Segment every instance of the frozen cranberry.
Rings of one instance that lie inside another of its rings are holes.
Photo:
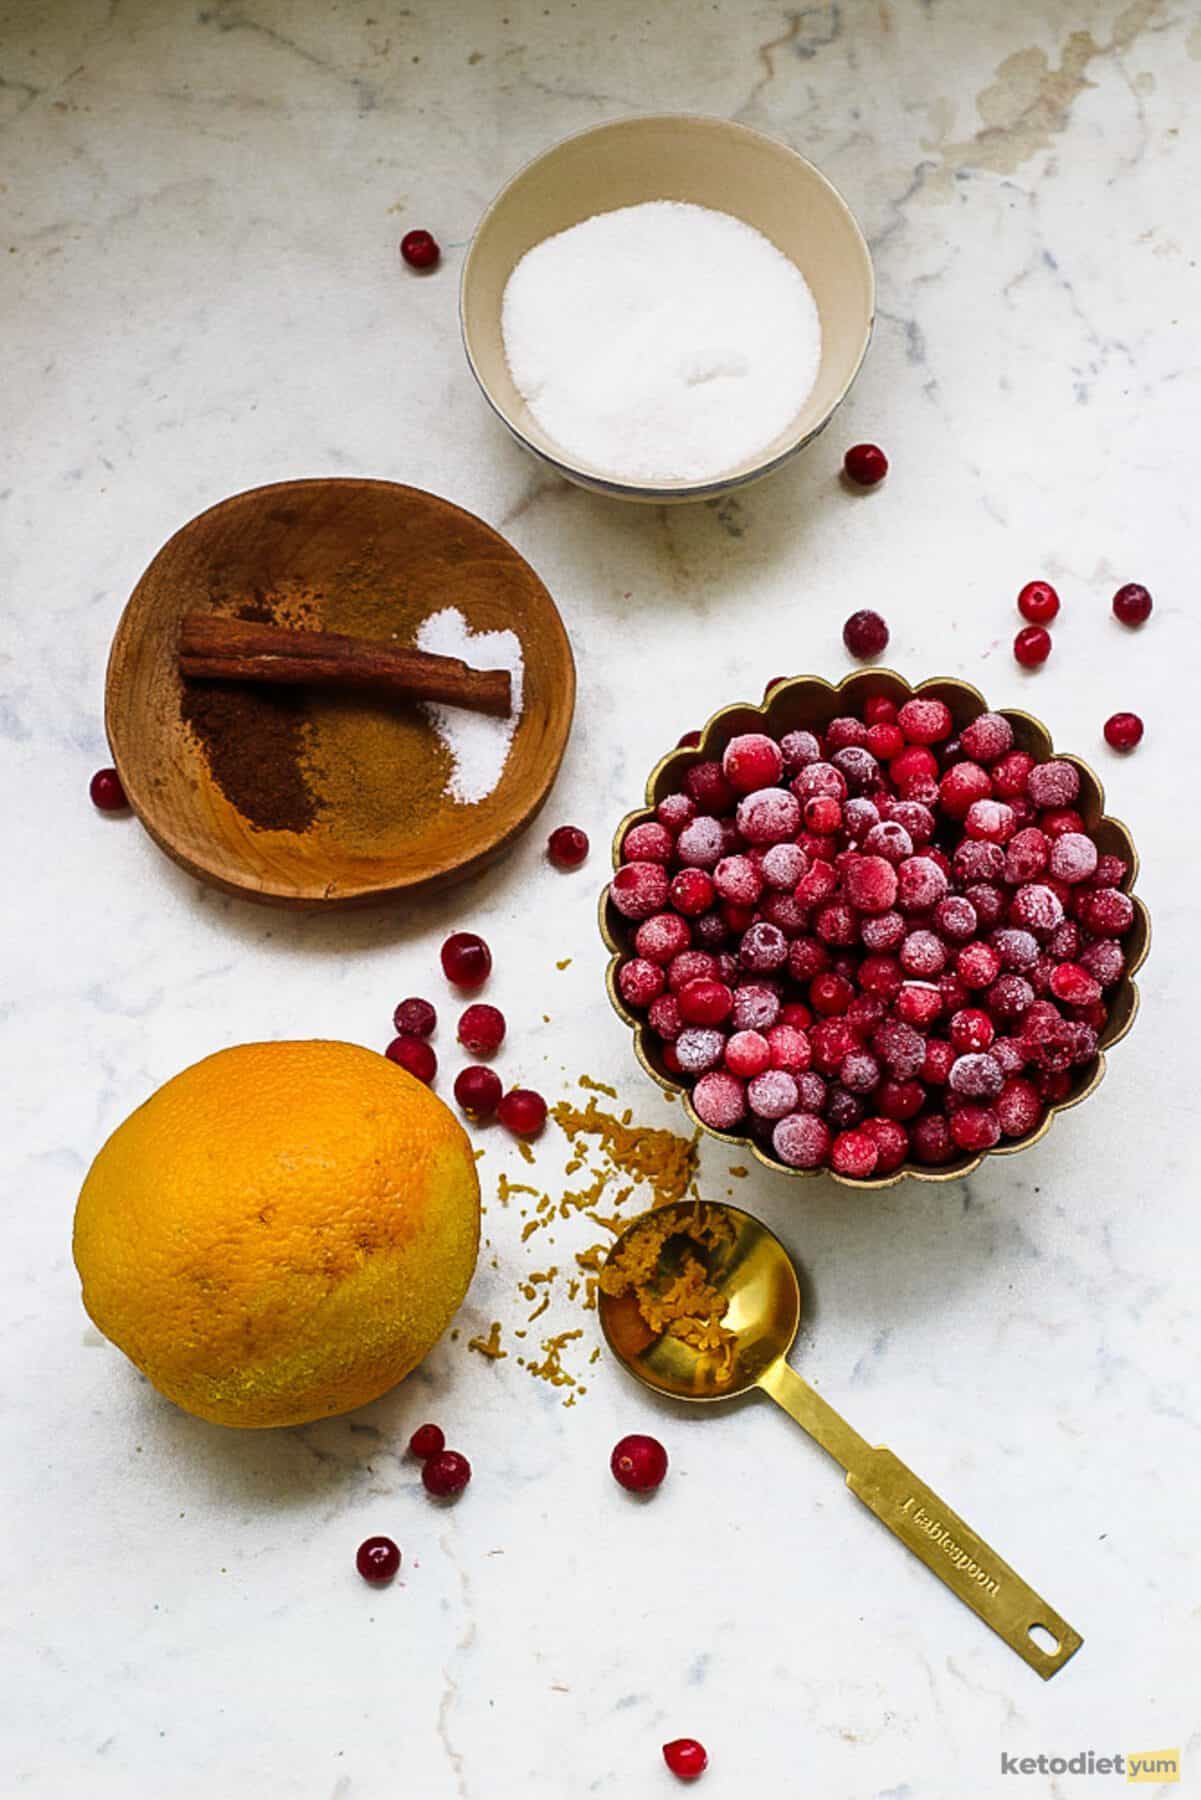
[[[863,702],[862,713],[866,724],[870,727],[877,724],[886,724],[895,722],[899,704],[888,696],[881,694],[870,696]]]
[[[1029,826],[1015,832],[1005,850],[1004,879],[1013,886],[1034,880],[1045,871],[1048,865],[1051,843],[1039,828]]]
[[[683,916],[693,918],[708,912],[714,903],[715,891],[712,879],[705,871],[697,868],[686,868],[679,871],[672,880],[669,889],[669,900],[672,907]]]
[[[866,1041],[886,1014],[887,1004],[883,998],[859,992],[851,1001],[844,1016],[847,1023],[858,1038]]]
[[[1027,1063],[1027,1055],[1019,1037],[1007,1036],[997,1038],[991,1047],[991,1052],[999,1063],[1007,1076],[1018,1073]]]
[[[1148,590],[1140,584],[1128,583],[1119,588],[1113,596],[1112,607],[1115,617],[1122,623],[1132,628],[1144,624],[1152,610],[1152,598]]]
[[[497,1116],[501,1124],[514,1135],[524,1138],[534,1137],[543,1129],[547,1114],[546,1101],[537,1093],[531,1089],[515,1088],[505,1094],[498,1104]]]
[[[838,884],[838,874],[831,863],[819,860],[811,864],[796,886],[795,895],[800,903],[809,907],[820,905],[836,891]]]
[[[706,815],[700,815],[684,826],[676,842],[676,855],[681,864],[707,869],[713,869],[723,854],[724,842],[721,827],[716,819]]]
[[[721,1031],[716,1028],[686,1025],[675,1038],[675,1050],[682,1070],[689,1074],[698,1075],[718,1065],[721,1060],[726,1041]]]
[[[899,951],[899,962],[907,975],[927,979],[937,976],[945,966],[947,959],[946,949],[942,941],[934,932],[924,929],[917,929],[909,932]]]
[[[766,884],[776,890],[793,890],[806,871],[807,859],[802,849],[796,843],[780,842],[770,846],[764,851],[761,862],[761,873]]]
[[[1030,931],[1013,927],[1003,927],[994,932],[991,941],[1003,967],[1010,970],[1022,971],[1028,969],[1036,960],[1039,954],[1038,942]]]
[[[786,1070],[794,1075],[808,1069],[811,1058],[811,1051],[808,1037],[804,1029],[790,1024],[777,1024],[766,1032],[771,1067]]]
[[[751,1029],[744,1029],[735,1032],[724,1044],[724,1059],[726,1067],[735,1075],[748,1080],[764,1072],[770,1065],[770,1049],[767,1039],[761,1032]]]
[[[1072,1060],[1073,1039],[1067,1022],[1053,1010],[1050,1014],[1040,1013],[1036,1016],[1034,1007],[1030,1007],[1023,1022],[1021,1036],[1029,1060],[1037,1064],[1041,1070],[1065,1070]]]
[[[1096,1052],[1098,1041],[1098,1031],[1083,1018],[1077,1018],[1069,1021],[1071,1060],[1073,1064],[1081,1064],[1090,1060]]]
[[[1091,880],[1091,885],[1098,887],[1120,887],[1128,872],[1128,865],[1123,859],[1111,853],[1103,853],[1099,856],[1097,867]]]
[[[913,839],[903,826],[893,821],[881,821],[870,828],[863,841],[863,850],[867,856],[884,860],[895,867],[913,854]]]
[[[936,863],[927,856],[914,856],[902,863],[897,871],[898,887],[898,905],[903,912],[926,912],[932,910],[947,893],[949,884],[946,876]]]
[[[909,743],[898,755],[891,759],[888,769],[889,776],[901,796],[910,799],[915,799],[914,787],[927,782],[935,783],[934,791],[937,795],[936,779],[939,774],[937,759],[926,745]]]
[[[1082,816],[1075,808],[1063,806],[1043,810],[1038,816],[1038,825],[1046,837],[1050,840],[1069,833],[1084,833],[1085,825]]]
[[[1072,1081],[1069,1069],[1040,1069],[1035,1078],[1036,1086],[1041,1097],[1049,1103],[1056,1103],[1066,1098],[1071,1091]]]
[[[894,1011],[898,1018],[920,1030],[930,1027],[942,1010],[942,1000],[937,988],[918,981],[910,981],[903,985],[895,1000]]]
[[[793,979],[799,982],[805,982],[829,966],[830,958],[828,950],[821,942],[812,937],[801,936],[793,940],[789,947],[788,970]]]
[[[770,845],[793,837],[801,824],[801,804],[797,797],[786,789],[768,787],[747,795],[739,802],[737,812],[737,827],[749,844]]]
[[[1068,832],[1058,837],[1051,843],[1049,859],[1050,872],[1056,879],[1072,883],[1086,881],[1095,873],[1099,858],[1096,846],[1089,837],[1081,833]]]
[[[952,818],[963,819],[975,803],[987,800],[992,795],[992,782],[986,771],[975,762],[963,761],[954,765],[942,776],[939,786],[939,802],[943,813]]]
[[[798,1094],[796,1081],[788,1071],[776,1068],[769,1068],[750,1080],[747,1089],[747,1099],[753,1112],[760,1117],[774,1121],[782,1118],[796,1110]]]
[[[874,953],[883,953],[895,949],[905,937],[908,928],[902,915],[893,909],[884,913],[867,916],[860,920],[860,938],[865,948]]]
[[[860,443],[852,446],[846,451],[843,461],[844,473],[851,482],[860,487],[873,487],[883,480],[888,471],[888,459],[880,447],[872,443]]]
[[[404,261],[412,268],[423,271],[432,269],[439,263],[441,252],[437,241],[427,229],[414,229],[405,233],[400,241],[400,253]]]
[[[736,989],[733,998],[731,1022],[734,1031],[766,1032],[779,1018],[781,1010],[780,998],[774,988],[765,983],[747,982]]]
[[[687,794],[677,792],[666,795],[659,802],[656,808],[656,820],[675,836],[696,816],[696,804]]]
[[[951,1018],[949,1027],[950,1041],[960,1055],[987,1050],[995,1038],[995,1028],[989,1015],[980,1008],[966,1007],[956,1011]]]
[[[107,767],[94,772],[89,785],[89,795],[94,806],[102,812],[113,813],[126,810],[129,805],[125,791],[115,768]]]
[[[665,1070],[672,1076],[678,1076],[682,1074],[681,1066],[675,1050],[674,1042],[664,1042],[660,1050],[660,1060]]]
[[[396,1008],[393,1015],[394,1027],[398,1034],[428,1037],[436,1027],[437,1019],[436,1011],[432,1004],[421,998],[413,997],[403,1000]]]
[[[618,971],[617,982],[619,992],[627,1004],[641,1009],[647,1007],[666,987],[666,976],[663,969],[655,963],[641,957],[635,957],[623,964]]]
[[[804,1113],[823,1113],[827,1096],[827,1085],[825,1079],[814,1070],[798,1072],[795,1077],[798,1093],[798,1111]]]
[[[858,745],[850,745],[836,751],[832,757],[832,764],[843,776],[852,795],[860,796],[877,787],[881,779],[879,765],[870,751]]]
[[[1119,936],[1128,931],[1134,920],[1134,905],[1130,897],[1118,889],[1091,889],[1081,896],[1081,921],[1087,929],[1098,936]]]
[[[873,1137],[857,1129],[840,1132],[834,1140],[830,1153],[830,1165],[836,1172],[845,1176],[861,1179],[869,1177],[876,1170],[879,1154],[877,1145]]]
[[[867,1094],[873,1092],[880,1084],[882,1073],[878,1060],[869,1052],[864,1050],[853,1050],[844,1060],[838,1073],[840,1081],[844,1087],[856,1094]]]
[[[506,1020],[500,1010],[486,1003],[477,1003],[466,1008],[459,1022],[458,1033],[459,1040],[471,1055],[485,1056],[494,1054],[504,1039],[506,1028]]]
[[[890,1076],[881,1083],[875,1094],[875,1108],[882,1116],[894,1121],[910,1121],[920,1113],[928,1094],[922,1080],[915,1078],[900,1079]]]
[[[898,800],[890,803],[887,815],[889,820],[902,826],[909,833],[916,850],[928,844],[934,835],[935,827],[934,814],[926,804],[912,800]]]
[[[648,862],[669,863],[674,855],[675,838],[671,830],[657,820],[647,820],[634,825],[627,832],[623,841],[622,856],[625,862]],[[553,833],[551,844],[559,833]],[[559,830],[572,831],[569,826]],[[577,866],[571,862],[565,866]]]
[[[428,1459],[424,1464],[421,1475],[422,1482],[428,1493],[437,1498],[449,1498],[462,1492],[470,1481],[472,1472],[470,1464],[466,1457],[452,1450],[444,1450]]]
[[[814,835],[828,836],[841,828],[843,816],[841,804],[831,797],[819,796],[805,801],[803,812],[806,831]]]
[[[866,745],[868,728],[860,718],[850,714],[844,714],[834,718],[826,728],[825,737],[827,752],[832,754],[848,747],[862,747]]]
[[[928,1040],[925,1055],[920,1073],[921,1081],[930,1086],[944,1086],[948,1080],[950,1069],[956,1057],[956,1052],[953,1046],[944,1039],[934,1038]]]
[[[1018,889],[1010,903],[1009,916],[1012,924],[1040,936],[1048,935],[1061,923],[1064,916],[1062,903],[1052,889],[1044,884],[1027,884]]]
[[[940,1113],[929,1113],[915,1120],[911,1128],[911,1145],[915,1160],[930,1166],[938,1166],[950,1162],[955,1154],[955,1147],[946,1117]]]
[[[964,839],[956,846],[953,857],[953,872],[962,883],[995,882],[1002,878],[1005,868],[1005,853],[999,844],[984,840]]]
[[[1011,800],[1024,793],[1029,773],[1035,765],[1035,759],[1026,751],[1014,750],[1005,755],[991,770],[994,791],[998,797]]]
[[[1101,991],[1100,984],[1079,964],[1064,962],[1055,967],[1050,980],[1050,992],[1059,1000],[1070,1006],[1088,1006],[1100,998]]]
[[[973,937],[977,928],[977,916],[971,903],[961,895],[949,894],[940,901],[934,910],[933,923],[943,937],[954,942],[965,942]]]
[[[999,1094],[1004,1083],[1004,1074],[999,1062],[988,1052],[960,1055],[952,1066],[948,1078],[948,1085],[954,1093],[971,1099],[993,1099]]]
[[[859,967],[859,982],[864,994],[887,1003],[891,1002],[900,991],[904,980],[904,972],[898,959],[884,954],[866,956]]]
[[[1144,726],[1140,717],[1132,712],[1119,712],[1110,716],[1104,724],[1104,737],[1109,746],[1118,751],[1127,752],[1135,748],[1142,739],[1144,732]]]
[[[866,1104],[863,1099],[839,1083],[834,1083],[828,1089],[824,1111],[825,1118],[835,1132],[852,1130],[860,1124],[866,1114]]]
[[[669,993],[657,997],[651,1004],[648,1011],[648,1022],[657,1035],[666,1042],[674,1043],[683,1028],[683,1020],[680,1012],[678,1000],[674,994]]]
[[[743,935],[738,950],[739,961],[744,968],[756,973],[767,973],[787,962],[789,955],[789,941],[780,928],[764,920],[750,925]]]
[[[847,949],[856,943],[858,936],[858,924],[855,912],[846,903],[834,902],[821,907],[813,919],[813,929],[818,938],[826,944]]]
[[[810,1009],[802,1003],[793,1001],[782,1005],[778,1016],[781,1024],[789,1025],[805,1031],[812,1022],[812,1015]]]
[[[498,1075],[491,1069],[476,1064],[461,1070],[454,1082],[453,1091],[457,1103],[471,1118],[479,1120],[493,1117],[503,1094],[503,1085]]]
[[[904,748],[904,735],[894,721],[870,724],[867,734],[866,747],[879,762],[890,763]]]
[[[1014,812],[1005,802],[989,799],[981,799],[972,803],[965,817],[965,829],[969,838],[1004,844],[1014,835],[1016,824]]]
[[[435,1424],[427,1423],[417,1428],[410,1437],[408,1448],[418,1460],[425,1461],[431,1456],[439,1453],[445,1448],[445,1437],[440,1427]]]
[[[662,1752],[667,1768],[679,1779],[689,1781],[694,1780],[704,1773],[708,1765],[708,1757],[703,1745],[695,1738],[678,1738],[662,1745]]]
[[[1024,618],[1034,625],[1048,625],[1057,615],[1060,609],[1060,598],[1053,586],[1043,580],[1036,580],[1027,584],[1020,590],[1017,600],[1018,609]]]
[[[735,791],[725,776],[721,762],[710,759],[694,765],[685,775],[684,782],[686,790],[695,801],[701,811],[716,815],[730,812],[735,802]]]
[[[733,995],[729,987],[717,980],[703,979],[688,983],[679,991],[678,998],[681,1015],[687,1023],[695,1025],[716,1025],[728,1017],[733,1003]]]
[[[1018,1076],[1010,1076],[994,1101],[994,1107],[1003,1135],[1010,1137],[1024,1136],[1041,1121],[1043,1106],[1037,1090],[1029,1080]]]
[[[785,769],[794,773],[802,767],[821,759],[821,745],[816,735],[807,730],[797,730],[785,734],[780,743]]]
[[[778,742],[763,733],[748,733],[733,738],[727,746],[722,759],[722,771],[731,788],[737,793],[745,795],[755,790],[774,787],[779,781],[783,767],[783,756]]]
[[[999,1141],[1001,1130],[998,1115],[992,1107],[969,1104],[958,1108],[951,1114],[949,1121],[951,1138],[959,1149],[968,1152],[979,1152],[989,1150]]]
[[[810,983],[809,998],[813,1011],[823,1017],[842,1016],[845,1012],[855,992],[850,981],[841,975],[828,971],[817,974]]]
[[[1000,973],[1000,960],[996,952],[990,945],[977,941],[963,947],[958,953],[955,964],[956,972],[965,985],[973,989],[990,987]]]
[[[476,934],[468,932],[456,932],[446,939],[441,948],[440,959],[445,976],[452,984],[468,990],[479,987],[487,979],[492,967],[491,953],[485,941]],[[664,895],[666,899],[666,881],[663,877]],[[648,911],[658,910],[658,907],[649,907]]]
[[[809,1032],[812,1060],[821,1073],[832,1074],[836,1071],[857,1043],[855,1032],[844,1019],[833,1018],[817,1021]]]
[[[677,741],[677,748],[682,749],[698,747],[701,741],[701,731],[697,729],[692,729],[683,733]]]
[[[401,1563],[401,1552],[393,1540],[385,1536],[376,1536],[365,1539],[356,1552],[356,1568],[362,1579],[374,1585],[382,1585],[391,1581],[399,1570]]]
[[[1013,649],[1016,661],[1023,667],[1033,668],[1045,663],[1051,652],[1052,640],[1048,631],[1040,626],[1027,626],[1018,632],[1014,640]]]
[[[403,1033],[393,1039],[384,1053],[387,1057],[414,1077],[428,1085],[434,1080],[437,1070],[437,1057],[431,1045],[424,1039],[411,1034]]]
[[[988,1004],[993,1016],[1004,1021],[1014,1021],[1021,1018],[1035,997],[1033,987],[1021,976],[1014,973],[1008,973],[1001,975],[988,991]]]
[[[873,1034],[872,1047],[885,1063],[893,1076],[903,1080],[915,1075],[923,1063],[925,1052],[925,1041],[912,1027],[899,1020],[884,1020]]]
[[[952,720],[949,709],[943,701],[928,697],[915,697],[901,706],[896,720],[909,744],[929,746],[940,742],[951,736]],[[929,771],[932,775],[938,771],[936,767]]]
[[[843,874],[844,889],[848,902],[862,913],[879,914],[891,910],[898,893],[898,874],[892,863],[883,856],[867,854],[854,856],[848,861]]]
[[[731,1131],[746,1115],[746,1102],[743,1083],[731,1073],[721,1070],[711,1070],[701,1075],[692,1091],[691,1099],[694,1110],[703,1123],[715,1131]]]
[[[976,911],[979,927],[986,930],[998,924],[1005,910],[1006,898],[1001,888],[989,882],[977,882],[968,886],[964,896]]]
[[[645,862],[624,863],[615,873],[610,885],[610,896],[615,907],[624,917],[634,920],[642,920],[662,910],[668,898],[669,882],[666,870],[659,863]]]
[[[1098,981],[1103,988],[1114,985],[1121,977],[1125,968],[1125,957],[1119,945],[1113,939],[1103,938],[1095,941],[1082,952],[1080,958],[1081,966]]]
[[[1078,797],[1080,789],[1080,775],[1074,764],[1061,760],[1052,760],[1033,766],[1027,778],[1026,791],[1032,802],[1040,808],[1059,808],[1072,806]]]
[[[719,967],[716,957],[708,951],[696,950],[683,950],[671,960],[667,973],[669,990],[677,996],[690,982],[700,980],[715,980],[719,978]]]

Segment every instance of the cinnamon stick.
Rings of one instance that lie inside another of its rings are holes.
[[[323,631],[295,630],[213,614],[189,613],[181,621],[178,668],[184,677],[292,685],[349,687],[409,698],[439,701],[501,718],[511,712],[511,679],[508,670],[475,670],[460,659],[430,654],[415,649]]]

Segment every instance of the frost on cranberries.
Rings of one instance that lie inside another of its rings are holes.
[[[892,1175],[907,1161],[938,1168],[1030,1134],[1096,1055],[1111,992],[1126,970],[1122,940],[1136,917],[1123,859],[1100,851],[1082,815],[1080,769],[1062,756],[1041,763],[1014,745],[1014,728],[1004,715],[987,711],[961,724],[937,697],[919,694],[901,703],[872,695],[857,713],[844,709],[820,729],[793,728],[778,743],[765,732],[744,732],[685,776],[686,793],[666,797],[627,836],[611,895],[627,952],[616,973],[620,999],[643,1017],[661,1067],[690,1089],[693,1113],[708,1129],[748,1138],[792,1170],[829,1169],[851,1183]]]
[[[850,654],[861,660],[869,660],[882,654],[889,641],[889,628],[881,615],[869,609],[863,609],[849,616],[843,627],[843,641]]]

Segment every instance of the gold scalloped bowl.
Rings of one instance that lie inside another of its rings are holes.
[[[681,1094],[686,1113],[699,1130],[749,1153],[767,1167],[790,1176],[822,1174],[855,1189],[890,1187],[908,1175],[924,1181],[950,1181],[974,1172],[986,1156],[1016,1153],[1043,1137],[1057,1115],[1094,1094],[1104,1074],[1107,1052],[1129,1031],[1138,1007],[1138,990],[1133,978],[1148,954],[1150,919],[1142,900],[1132,894],[1136,917],[1123,942],[1128,964],[1121,980],[1107,997],[1108,1013],[1094,1058],[1076,1070],[1068,1097],[1049,1105],[1037,1127],[1025,1136],[1001,1142],[988,1152],[965,1155],[935,1168],[908,1161],[890,1175],[861,1179],[842,1176],[827,1168],[811,1171],[787,1167],[748,1136],[714,1130],[696,1116],[688,1091],[663,1064],[660,1042],[644,1020],[626,1006],[617,989],[617,970],[631,953],[635,924],[616,911],[605,888],[600,905],[601,934],[612,955],[607,974],[607,991],[616,1013],[632,1027],[636,1057],[649,1075],[664,1089]],[[977,689],[956,678],[932,678],[914,687],[890,669],[855,671],[836,686],[816,676],[797,676],[776,687],[761,705],[737,704],[719,711],[706,723],[698,747],[670,751],[647,779],[645,806],[625,816],[613,841],[613,866],[619,866],[621,846],[629,827],[652,818],[658,801],[681,788],[687,771],[699,761],[720,757],[729,740],[740,733],[765,730],[778,739],[793,729],[824,729],[835,716],[860,709],[868,697],[884,695],[900,703],[916,695],[941,699],[949,706],[957,731],[990,707]],[[1048,729],[1031,715],[1014,709],[996,709],[1010,722],[1018,746],[1043,761],[1052,757],[1072,763],[1080,773],[1081,791],[1077,806],[1101,852],[1119,855],[1129,865],[1123,888],[1130,892],[1138,872],[1138,857],[1127,826],[1104,813],[1104,790],[1095,772],[1077,756],[1055,750]]]

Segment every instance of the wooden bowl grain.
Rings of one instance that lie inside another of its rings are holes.
[[[276,483],[228,498],[190,521],[160,550],[134,590],[113,637],[106,684],[106,726],[115,764],[133,809],[158,845],[193,876],[248,899],[299,908],[360,905],[436,889],[469,876],[496,860],[531,823],[549,796],[566,744],[574,711],[575,673],[570,644],[555,604],[534,571],[497,532],[461,508],[421,490],[377,480],[324,478]],[[232,611],[251,599],[284,621],[411,643],[420,620],[445,607],[458,607],[474,632],[513,629],[523,645],[525,695],[502,777],[492,794],[473,806],[456,803],[441,788],[450,757],[417,704],[313,691],[300,699],[307,760],[318,773],[316,817],[306,830],[258,830],[224,794],[181,710],[184,686],[176,665],[179,621],[188,610]]]

